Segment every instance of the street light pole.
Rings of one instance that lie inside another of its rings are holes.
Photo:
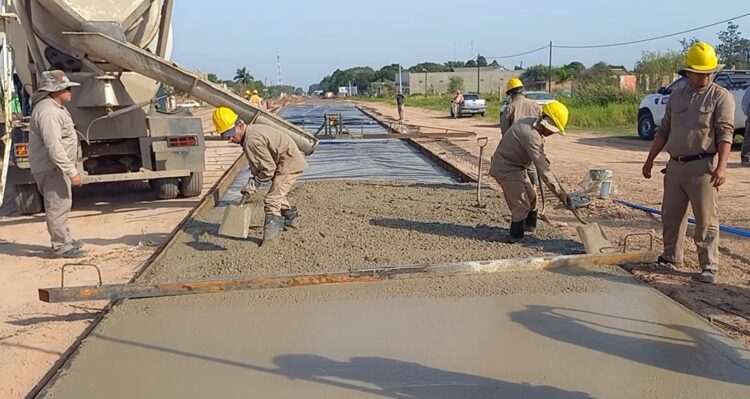
[[[480,94],[480,67],[479,60],[480,56],[478,53],[476,62],[477,66],[477,94]]]

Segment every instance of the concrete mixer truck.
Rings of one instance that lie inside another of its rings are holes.
[[[160,199],[196,196],[201,193],[204,164],[204,137],[201,120],[185,108],[171,113],[157,107],[160,84],[165,84],[215,106],[227,106],[235,110],[247,122],[273,125],[292,137],[305,154],[311,154],[317,145],[316,139],[288,122],[257,108],[242,98],[169,61],[172,47],[171,19],[174,0],[12,0],[8,11],[19,17],[4,24],[16,71],[16,90],[25,101],[36,90],[38,76],[45,70],[60,69],[82,86],[74,88],[73,100],[68,106],[79,137],[78,167],[84,183],[147,180]],[[6,186],[13,190],[13,197],[20,215],[41,212],[43,201],[30,173],[27,154],[28,124],[17,123],[12,132],[11,165]],[[30,104],[25,102],[22,108],[30,114]]]

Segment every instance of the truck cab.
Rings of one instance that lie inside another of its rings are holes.
[[[668,86],[659,88],[656,93],[646,96],[640,103],[638,115],[638,124],[637,128],[639,137],[644,140],[653,140],[656,128],[660,125],[665,113],[667,102],[672,92],[682,85],[689,83],[685,77],[680,77]],[[727,70],[718,72],[714,76],[714,82],[730,91],[735,101],[736,106],[735,113],[735,127],[736,133],[745,135],[744,130],[746,116],[740,106],[742,98],[746,89],[750,84],[750,71],[742,70]]]

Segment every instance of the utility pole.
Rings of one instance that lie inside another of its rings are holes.
[[[552,93],[552,62],[553,52],[552,54],[553,48],[553,43],[554,42],[550,41],[549,46],[549,55],[548,76],[548,92]]]
[[[477,66],[477,93],[479,96],[480,92],[480,67],[479,60],[480,56],[478,53],[476,62]]]
[[[426,97],[427,93],[427,71],[425,71],[424,76],[424,94]]]

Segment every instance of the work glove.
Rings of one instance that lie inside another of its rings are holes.
[[[260,182],[254,177],[248,181],[248,182],[240,191],[242,195],[241,204],[247,203],[252,196],[258,191],[258,187],[260,186]]]

